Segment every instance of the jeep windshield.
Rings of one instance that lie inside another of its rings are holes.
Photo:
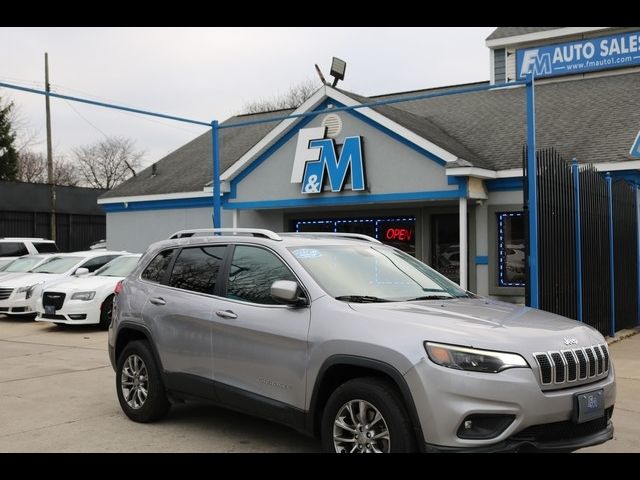
[[[339,300],[362,303],[423,300],[440,300],[470,296],[457,285],[413,257],[397,249],[381,245],[355,245],[334,245],[306,247],[290,247],[289,249],[296,259],[327,293]]]

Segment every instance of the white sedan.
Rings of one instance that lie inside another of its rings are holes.
[[[111,321],[112,305],[115,286],[134,269],[140,258],[141,254],[127,254],[117,258],[96,271],[94,275],[68,279],[44,290],[37,303],[37,314],[36,321],[46,321],[58,324],[99,324],[102,328],[107,329]]]
[[[0,277],[0,312],[9,315],[33,316],[36,312],[36,305],[38,297],[44,289],[71,276],[85,275],[98,269],[115,258],[128,252],[113,252],[96,250],[54,255],[39,266],[17,276],[9,278]]]
[[[56,254],[29,254],[31,255],[26,255],[16,258],[12,258],[10,263],[2,268],[0,268],[0,282],[19,276],[37,267]]]

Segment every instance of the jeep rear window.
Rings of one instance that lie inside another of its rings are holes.
[[[21,256],[26,255],[29,253],[24,243],[20,242],[0,242],[0,257],[6,257]]]
[[[171,261],[174,250],[173,249],[169,249],[158,254],[148,265],[142,273],[141,278],[148,281],[156,283],[161,283],[163,280],[169,265]]]

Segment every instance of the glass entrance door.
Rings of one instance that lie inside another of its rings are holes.
[[[459,284],[460,278],[460,262],[459,239],[459,220],[457,214],[440,214],[431,216],[431,253],[432,251],[431,265],[434,269],[446,276],[446,277]]]

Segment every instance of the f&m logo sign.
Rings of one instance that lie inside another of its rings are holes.
[[[348,172],[351,172],[351,190],[358,191],[366,190],[365,181],[361,136],[346,137],[339,156],[336,155],[336,146],[333,139],[324,139],[326,127],[315,127],[299,130],[298,139],[291,177],[291,183],[302,183],[302,194],[310,194],[322,192],[325,181],[325,173],[332,192],[339,192],[343,190]]]

